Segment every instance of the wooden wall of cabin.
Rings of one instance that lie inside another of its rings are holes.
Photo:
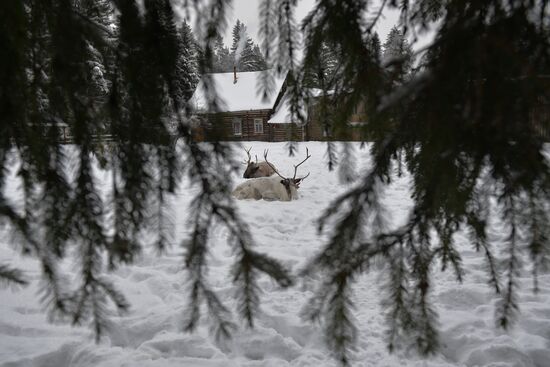
[[[308,121],[308,122],[306,126],[306,140],[313,141],[325,141],[329,139],[325,136],[323,129],[324,130],[322,125],[318,119],[313,119],[313,118]]]
[[[286,124],[270,124],[271,137],[271,141],[275,142],[290,141],[305,141],[305,129],[294,124]]]
[[[242,111],[226,113],[214,115],[210,115],[206,118],[207,122],[204,126],[205,136],[205,140],[236,141],[270,141],[270,127],[267,122],[272,110],[253,110],[251,111]],[[241,123],[241,135],[235,135],[233,125],[235,119],[240,119]],[[254,127],[255,119],[262,119],[263,132],[256,132]]]
[[[350,117],[344,130],[338,131],[330,131],[326,133],[321,119],[320,112],[316,105],[313,105],[308,112],[308,122],[306,126],[305,140],[314,141],[361,141],[366,140],[367,133],[366,124],[366,117],[363,107],[359,106]]]
[[[335,132],[330,132],[328,136],[324,133],[324,129],[321,123],[317,120],[309,120],[306,129],[305,140],[310,141],[362,141],[366,140],[367,133],[365,125],[353,124],[348,124],[343,131]]]
[[[292,124],[268,124],[267,122],[271,114],[271,110],[258,110],[252,111],[225,113],[217,115],[211,115],[206,118],[207,122],[204,126],[203,131],[204,140],[237,141],[271,141],[276,142],[293,140],[298,141],[303,141],[305,137],[305,129]],[[235,119],[241,119],[241,135],[234,135],[233,124]],[[263,132],[259,133],[254,130],[255,119],[262,119]]]
[[[367,132],[365,126],[366,117],[361,105],[350,118],[351,124],[343,131],[336,133],[332,132],[326,137],[318,111],[313,104],[308,113],[308,122],[305,127],[300,127],[290,124],[268,124],[267,122],[272,112],[271,110],[260,110],[242,111],[206,116],[207,123],[203,125],[202,132],[194,134],[201,140],[240,141],[272,141],[276,142],[293,140],[298,141],[308,140],[311,141],[325,141],[329,140],[352,141],[366,140]],[[233,122],[235,118],[241,119],[242,132],[241,135],[235,135],[233,129]],[[254,119],[262,119],[263,132],[259,133],[255,132],[254,125]]]

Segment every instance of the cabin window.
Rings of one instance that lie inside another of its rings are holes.
[[[263,133],[263,120],[261,119],[254,119],[254,132],[257,133]]]
[[[241,136],[242,134],[242,120],[237,118],[236,117],[233,121],[233,135],[237,136]]]

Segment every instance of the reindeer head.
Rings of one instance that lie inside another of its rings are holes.
[[[301,177],[296,177],[298,167],[311,157],[307,148],[306,149],[306,158],[302,161],[296,165],[294,165],[294,175],[292,178],[288,178],[281,175],[273,165],[269,162],[267,158],[268,150],[264,150],[264,157],[265,161],[274,171],[281,179],[280,183],[285,187],[286,191],[290,198],[292,198],[292,193],[293,189],[295,190],[299,189],[301,183],[304,179],[308,177],[310,173],[305,176]]]
[[[271,166],[264,162],[258,162],[258,158],[256,155],[256,161],[252,163],[250,153],[251,147],[246,151],[249,160],[243,162],[247,167],[243,174],[243,178],[250,178],[269,177],[275,173]]]
[[[242,162],[247,165],[247,166],[244,173],[243,174],[243,178],[252,178],[257,177],[256,174],[258,170],[260,167],[257,161],[257,156],[256,158],[256,162],[252,162],[251,159],[250,150],[253,148],[251,147],[247,150],[245,149],[246,152],[248,157],[248,161]]]

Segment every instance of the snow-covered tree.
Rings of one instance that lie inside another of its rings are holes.
[[[402,82],[406,76],[410,73],[413,63],[413,55],[412,48],[404,34],[395,25],[390,31],[383,46],[382,63],[389,65],[389,71],[392,78],[397,82]]]
[[[258,46],[255,45],[250,37],[247,37],[245,44],[237,60],[237,70],[245,72],[248,71],[254,71],[265,70],[266,66],[265,61],[262,56]]]
[[[333,88],[336,82],[339,62],[339,59],[337,53],[337,47],[331,46],[324,41],[320,46],[320,48],[313,61],[314,68],[313,66],[304,76],[304,86],[311,87],[329,89]]]
[[[233,65],[237,67],[238,71],[258,71],[266,69],[267,65],[259,48],[248,35],[246,26],[238,19],[232,30],[232,35],[233,39],[231,47],[231,56],[233,60]]]
[[[232,71],[233,65],[233,59],[228,48],[224,44],[222,36],[218,35],[216,38],[213,49],[214,53],[214,59],[213,72],[227,72]]]
[[[87,16],[90,20],[100,25],[109,29],[114,26],[115,20],[115,9],[111,1],[107,0],[82,0],[77,3],[77,5],[82,12],[82,14]]]
[[[180,54],[178,59],[177,72],[178,88],[180,90],[182,101],[187,101],[191,97],[200,78],[198,72],[197,57],[197,47],[195,39],[190,26],[185,21],[180,25],[179,34],[180,46],[179,44]]]
[[[257,44],[254,44],[253,51],[255,62],[255,70],[263,70],[267,69],[267,63],[260,48]]]
[[[379,36],[377,32],[374,32],[372,36],[368,39],[370,45],[370,49],[372,53],[374,59],[378,61],[379,62],[381,62],[382,52],[381,42]]]
[[[232,44],[230,50],[233,60],[237,59],[244,48],[247,37],[247,29],[245,25],[238,18],[235,24],[232,29]]]

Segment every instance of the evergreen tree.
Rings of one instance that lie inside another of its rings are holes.
[[[99,108],[105,101],[108,95],[111,85],[109,76],[107,74],[113,67],[115,53],[113,48],[109,46],[114,44],[115,35],[114,20],[114,9],[109,1],[105,0],[91,1],[93,0],[86,0],[79,3],[79,11],[90,20],[99,26],[113,33],[113,36],[108,44],[98,45],[91,42],[87,42],[87,46],[89,54],[89,59],[87,63],[89,68],[89,77],[92,87],[87,94],[96,100]],[[102,131],[106,131],[107,126],[102,126]],[[99,47],[102,49],[95,49]]]
[[[256,66],[255,67],[255,71],[262,70],[266,70],[267,68],[267,63],[258,45],[254,44],[253,51]]]
[[[265,70],[266,64],[260,52],[259,55],[259,47],[255,46],[251,38],[247,37],[245,45],[239,57],[238,56],[237,70],[245,72],[248,71],[254,71]]]
[[[218,35],[215,41],[214,48],[214,54],[215,54],[213,70],[215,72],[228,72],[232,71],[233,67],[233,60],[230,54],[229,50],[225,45],[221,36],[222,35]]]
[[[181,25],[179,30],[180,48],[180,55],[178,59],[177,72],[178,88],[181,94],[181,100],[184,102],[188,101],[191,97],[198,83],[199,79],[197,60],[197,46],[190,26],[184,21]]]
[[[323,42],[320,46],[320,48],[316,54],[313,63],[314,67],[308,69],[308,73],[304,74],[304,84],[309,87],[325,89],[328,90],[334,87],[337,79],[338,65],[337,47],[328,45],[327,43]]]
[[[321,67],[323,71],[325,80],[327,81],[329,88],[332,88],[337,82],[338,67],[339,63],[339,58],[337,53],[338,47],[334,45],[332,47],[326,43],[323,43],[321,47],[321,56],[320,54],[321,62]]]
[[[378,33],[374,31],[374,34],[370,37],[369,41],[370,45],[370,49],[374,59],[380,62],[381,60],[382,51],[381,44]]]
[[[386,43],[386,57],[382,66],[378,64],[364,32],[374,29],[386,3],[365,25],[366,6],[359,1],[320,2],[301,25],[306,32],[303,68],[306,72],[316,69],[316,57],[323,42],[335,42],[346,56],[340,63],[341,72],[334,100],[321,100],[319,109],[331,109],[338,117],[332,120],[342,127],[358,101],[369,103],[369,129],[373,166],[353,188],[334,201],[319,222],[320,230],[329,229],[331,237],[324,248],[310,263],[304,274],[319,274],[323,278],[304,315],[324,325],[329,344],[341,362],[346,365],[357,331],[352,319],[353,301],[351,297],[352,282],[375,262],[386,262],[385,304],[389,325],[388,338],[390,349],[412,346],[425,355],[438,349],[437,315],[429,300],[434,268],[452,269],[459,282],[465,272],[453,236],[461,228],[469,234],[472,245],[486,262],[489,282],[501,299],[496,310],[498,324],[507,328],[517,312],[517,277],[521,256],[529,256],[535,269],[549,260],[548,232],[539,226],[548,221],[549,212],[540,208],[549,204],[549,165],[541,152],[543,139],[529,119],[540,107],[540,96],[549,97],[548,81],[544,76],[550,61],[547,6],[535,2],[465,1],[434,2],[420,0],[410,7],[404,2],[390,2],[389,8],[403,5],[401,14],[408,30],[425,27],[426,21],[440,21],[435,39],[427,48],[428,59],[422,72],[406,77],[408,51],[390,59],[393,42]],[[392,230],[384,220],[384,207],[379,194],[390,181],[395,167],[411,173],[413,208],[404,226]],[[502,269],[496,263],[497,252],[486,236],[490,212],[508,226],[508,236],[504,242],[493,244],[503,251],[506,262]],[[267,16],[260,29],[277,30]],[[275,35],[288,40],[285,28]],[[394,39],[405,38],[401,32],[394,30]],[[397,50],[406,49],[400,40]],[[498,205],[496,212],[489,203]],[[528,159],[519,161],[519,155]]]
[[[258,71],[267,69],[267,64],[258,46],[254,44],[252,40],[248,35],[246,26],[238,19],[232,30],[233,39],[231,49],[231,58],[233,63],[230,70],[231,72],[233,66],[236,66],[238,71]]]
[[[85,16],[90,20],[104,27],[109,28],[114,25],[114,9],[111,1],[107,0],[81,0],[77,5]]]
[[[412,49],[403,33],[395,26],[390,31],[384,44],[384,50],[382,60],[385,64],[389,65],[389,73],[391,74],[391,78],[397,82],[402,82],[405,77],[410,73],[413,64]]]
[[[144,0],[142,17],[135,1],[116,2],[117,16],[98,2],[47,1],[4,1],[0,7],[0,45],[11,57],[0,57],[0,221],[8,221],[20,242],[16,245],[24,254],[35,256],[41,263],[45,281],[44,300],[52,311],[79,323],[90,321],[98,338],[104,331],[112,307],[122,312],[128,309],[128,302],[107,276],[107,272],[124,263],[132,263],[145,244],[142,232],[146,227],[158,234],[155,245],[159,252],[170,245],[172,217],[166,209],[167,198],[173,193],[184,169],[200,189],[195,202],[192,236],[185,245],[188,250],[185,259],[194,289],[190,304],[195,317],[199,303],[206,301],[212,315],[216,315],[216,329],[225,336],[231,327],[228,311],[203,279],[204,248],[212,222],[228,225],[236,255],[235,282],[240,290],[236,295],[242,315],[251,325],[258,309],[257,276],[262,273],[271,274],[283,287],[291,284],[288,272],[277,262],[252,250],[252,239],[247,225],[241,221],[229,197],[228,167],[232,165],[229,146],[217,142],[198,145],[192,141],[186,110],[181,108],[179,76],[192,78],[181,70],[182,40],[175,25],[173,12],[169,0]],[[6,198],[5,175],[15,156],[21,163],[16,176],[22,180],[23,204],[17,207]],[[92,171],[97,156],[105,158],[105,168],[112,174],[112,185],[107,195],[98,187]],[[27,282],[22,273],[6,264],[0,264],[0,280],[23,284]],[[59,127],[68,127],[76,148],[69,157],[59,132]],[[107,127],[112,135],[110,154],[104,153],[98,132]],[[74,256],[77,265],[69,277],[57,266],[63,259]],[[184,149],[176,153],[170,138],[172,132],[184,141]],[[177,131],[170,131],[169,123],[177,121]],[[191,330],[197,320],[194,316],[186,326]],[[77,168],[73,175],[67,167],[75,162]],[[225,15],[223,3],[215,8]],[[204,44],[212,44],[217,31]],[[215,25],[222,23],[222,19],[211,18]],[[94,72],[99,68],[104,84]]]
[[[231,54],[234,61],[237,54],[237,51],[242,51],[244,44],[244,40],[246,40],[246,33],[247,35],[246,27],[238,18],[232,30],[232,44],[230,48]],[[240,40],[243,39],[243,41]]]

